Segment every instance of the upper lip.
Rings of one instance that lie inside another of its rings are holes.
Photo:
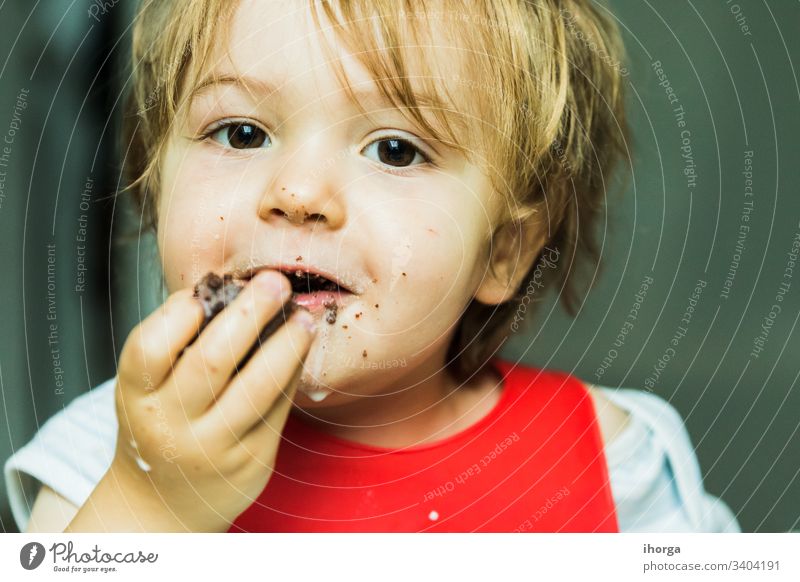
[[[277,270],[287,274],[299,272],[306,274],[319,275],[333,282],[343,290],[352,293],[357,294],[361,294],[361,288],[355,280],[346,275],[340,275],[324,268],[308,265],[296,263],[292,264],[264,264],[235,269],[231,272],[235,279],[249,280],[258,272],[266,269]]]

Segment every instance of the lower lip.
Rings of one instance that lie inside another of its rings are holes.
[[[292,298],[292,303],[304,307],[313,313],[322,312],[334,305],[340,307],[348,298],[352,296],[352,293],[346,292],[317,291],[312,293],[295,294]]]

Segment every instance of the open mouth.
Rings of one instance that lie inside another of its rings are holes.
[[[275,266],[262,265],[250,268],[244,271],[234,272],[234,277],[243,280],[249,280],[260,270],[269,268],[280,271],[288,278],[292,289],[292,297],[291,302],[325,318],[328,323],[333,324],[337,318],[337,312],[347,304],[349,300],[357,295],[351,288],[341,281],[337,275],[320,269],[307,266],[287,266],[283,265]]]
[[[342,293],[354,293],[351,289],[331,274],[325,274],[316,270],[294,267],[260,266],[242,270],[234,270],[232,274],[235,279],[249,281],[260,271],[268,268],[276,270],[282,273],[289,279],[294,295],[319,292]]]
[[[299,269],[294,271],[288,271],[281,270],[287,277],[290,282],[294,296],[301,294],[320,292],[329,292],[333,293],[346,292],[350,292],[335,281],[317,273],[305,272]]]

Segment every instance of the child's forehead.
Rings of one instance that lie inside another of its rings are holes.
[[[371,39],[376,39],[374,48],[380,52],[389,44],[401,46],[405,64],[416,74],[447,72],[453,75],[467,73],[464,69],[465,59],[459,54],[469,47],[469,34],[453,34],[457,28],[451,17],[445,18],[436,13],[426,17],[419,13],[407,13],[400,8],[390,13],[383,12],[381,19],[377,11],[354,14],[357,20],[345,30],[329,20],[322,9],[314,6],[314,0],[274,0],[267,2],[246,0],[238,4],[229,27],[227,41],[219,44],[220,49],[226,45],[233,57],[254,61],[267,61],[271,68],[287,73],[309,70],[328,59],[321,49],[324,42],[334,48],[337,57],[345,57],[351,52],[345,44],[368,40],[353,38],[355,32],[369,30]],[[386,39],[387,22],[398,38]],[[335,11],[336,0],[325,3]],[[320,18],[319,25],[315,21],[315,14]]]
[[[253,80],[294,100],[304,97],[319,98],[337,93],[349,101],[352,95],[368,110],[387,107],[387,90],[396,97],[395,103],[405,104],[407,94],[413,94],[420,109],[427,110],[426,117],[436,118],[435,111],[463,130],[469,117],[478,118],[471,72],[468,43],[441,19],[424,18],[399,11],[392,15],[391,32],[398,38],[388,39],[384,23],[379,22],[376,14],[362,14],[354,27],[336,30],[320,8],[317,13],[319,20],[315,21],[310,1],[278,0],[269,3],[245,0],[238,6],[228,27],[218,31],[219,39],[197,82],[217,77],[240,77]],[[390,69],[399,59],[402,75]],[[385,49],[388,44],[400,48],[391,54]],[[378,84],[375,79],[388,79]],[[345,77],[337,76],[337,69]]]

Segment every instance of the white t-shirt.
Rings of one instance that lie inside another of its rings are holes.
[[[620,530],[624,532],[740,532],[740,527],[727,505],[705,491],[694,450],[680,416],[674,408],[658,396],[635,390],[598,387],[613,403],[630,413],[629,425],[610,442],[605,451]],[[109,467],[114,456],[117,434],[117,422],[114,398],[114,377],[77,398],[46,422],[30,441],[6,461],[4,475],[13,514],[20,531],[26,530],[33,505],[41,484],[45,484],[78,507],[82,506]]]

